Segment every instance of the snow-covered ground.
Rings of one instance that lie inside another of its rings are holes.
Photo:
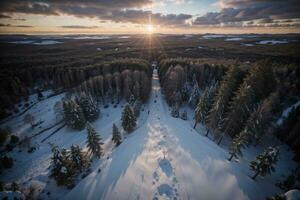
[[[279,40],[271,39],[273,40],[263,40],[256,43],[259,44],[263,45],[268,44],[273,45],[278,44],[285,44],[289,43],[289,41],[285,39]]]
[[[126,140],[116,149],[112,153],[110,158],[100,162],[94,171],[77,185],[73,190],[64,197],[64,199],[183,199],[229,199],[262,199],[267,196],[281,191],[274,185],[277,180],[290,169],[294,166],[289,153],[283,151],[284,158],[277,164],[277,174],[255,181],[248,177],[251,173],[248,166],[250,160],[254,159],[256,153],[262,150],[262,147],[256,148],[250,148],[249,152],[245,152],[245,156],[239,163],[227,161],[228,154],[226,150],[217,145],[208,138],[202,135],[204,131],[203,126],[200,130],[200,134],[192,128],[192,121],[184,121],[180,119],[172,118],[169,113],[170,112],[162,97],[156,72],[154,72],[152,87],[152,93],[149,104],[150,113],[148,118],[142,126],[128,136]],[[102,170],[98,174],[98,169]]]
[[[24,40],[20,41],[13,41],[8,43],[19,44],[27,44],[42,45],[48,45],[59,44],[63,42],[52,40],[44,40],[40,41],[28,40]]]
[[[240,37],[236,37],[234,38],[226,38],[225,41],[240,41],[244,39]]]
[[[205,128],[199,124],[197,131],[193,129],[192,110],[187,108],[188,114],[188,121],[170,117],[170,109],[164,100],[161,91],[156,70],[154,70],[151,95],[148,103],[145,107],[138,120],[138,124],[134,132],[125,135],[123,143],[114,149],[111,141],[112,123],[116,123],[117,127],[121,127],[121,113],[125,102],[121,102],[117,108],[110,107],[106,109],[101,107],[101,117],[92,124],[104,140],[104,156],[99,160],[95,160],[91,167],[92,172],[82,180],[77,180],[78,184],[71,190],[57,186],[53,180],[49,178],[49,168],[51,153],[50,146],[46,143],[50,142],[64,148],[69,148],[73,143],[85,148],[86,136],[86,130],[74,131],[65,127],[42,143],[42,140],[52,133],[55,128],[49,130],[33,138],[32,143],[36,145],[37,149],[34,153],[28,153],[22,149],[16,148],[8,154],[14,158],[14,167],[1,174],[1,180],[7,182],[16,181],[22,184],[38,183],[41,187],[41,199],[130,199],[150,199],[154,200],[163,199],[199,199],[224,200],[263,199],[267,196],[284,192],[274,185],[277,181],[282,180],[283,175],[287,175],[295,166],[291,152],[282,144],[280,148],[281,152],[279,161],[276,166],[276,173],[264,178],[258,178],[255,182],[250,178],[249,163],[268,143],[264,141],[262,145],[244,150],[244,157],[239,160],[229,162],[227,148],[230,139],[226,138],[220,147],[209,138],[204,136]],[[41,125],[42,129],[54,124],[56,121],[53,109],[54,104],[64,96],[62,94],[50,98],[37,104],[28,111],[34,115],[36,119],[44,121]],[[22,137],[26,135],[33,135],[39,130],[33,130],[27,125],[22,124],[22,115],[4,124],[3,126],[10,126],[15,133]],[[274,138],[267,138],[274,143],[280,143]]]

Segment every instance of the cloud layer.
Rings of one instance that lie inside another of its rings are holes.
[[[152,23],[171,27],[179,27],[191,25],[196,26],[299,26],[300,12],[300,0],[220,0],[217,4],[220,8],[220,12],[209,12],[202,16],[197,17],[187,14],[166,14],[156,13],[143,9],[151,4],[153,0],[65,0],[2,0],[0,3],[0,19],[7,19],[11,18],[12,14],[30,14],[59,16],[62,15],[69,15],[81,18],[92,18],[107,21],[122,23],[147,24],[151,20]],[[182,4],[187,2],[183,0],[165,0],[165,3],[175,2]],[[77,26],[75,24],[73,28]]]
[[[210,12],[202,16],[198,17],[194,21],[194,25],[211,25],[234,26],[258,26],[263,25],[268,26],[289,25],[293,25],[294,19],[300,18],[300,0],[222,0],[217,3],[222,8],[220,12]],[[292,19],[288,23],[287,19]],[[296,21],[294,25],[299,25]]]

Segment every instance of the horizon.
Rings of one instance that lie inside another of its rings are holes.
[[[291,0],[284,2],[279,2],[275,0],[254,1],[250,0],[207,0],[203,1],[179,0],[165,0],[161,1],[153,0],[128,0],[124,1],[116,0],[107,2],[102,0],[96,1],[94,0],[73,2],[68,0],[60,1],[31,0],[21,1],[17,0],[9,1],[4,0],[0,4],[0,34],[28,34],[32,35],[41,34],[145,34],[153,33],[170,34],[202,34],[206,33],[219,34],[247,34],[251,33],[256,34],[277,34],[300,33],[300,3],[296,0]]]

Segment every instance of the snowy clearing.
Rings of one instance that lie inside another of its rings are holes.
[[[264,45],[267,44],[271,45],[280,44],[285,44],[289,43],[289,41],[285,39],[281,40],[263,40],[256,43],[259,44]]]
[[[226,41],[240,41],[244,39],[239,37],[238,37],[236,38],[228,38],[224,40]]]
[[[152,93],[149,105],[150,114],[145,123],[139,128],[128,136],[124,142],[116,149],[112,153],[109,159],[101,161],[95,167],[95,171],[78,184],[64,199],[183,199],[261,199],[267,196],[273,194],[279,190],[273,183],[294,166],[289,153],[282,151],[284,155],[284,160],[280,161],[277,166],[277,174],[255,181],[249,177],[250,173],[248,165],[248,161],[254,158],[257,153],[263,148],[251,148],[245,153],[245,157],[237,163],[227,161],[228,154],[226,149],[221,148],[208,138],[203,136],[205,130],[201,128],[199,133],[192,129],[192,122],[173,118],[169,114],[169,109],[162,97],[156,72],[154,74],[152,85]],[[98,169],[102,170],[98,174]]]

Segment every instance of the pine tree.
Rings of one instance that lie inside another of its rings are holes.
[[[248,136],[246,132],[242,132],[236,136],[232,141],[229,147],[229,152],[230,156],[228,160],[231,161],[233,157],[243,156],[241,149],[245,148],[245,146],[248,142]]]
[[[67,101],[64,101],[63,105],[64,111],[64,117],[67,125],[72,128],[74,129],[81,130],[85,127],[86,121],[83,113],[81,108],[75,101],[71,100]]]
[[[140,112],[142,104],[140,100],[138,99],[136,99],[135,103],[134,101],[133,110],[134,114],[136,117],[137,118],[140,114]]]
[[[116,145],[117,146],[119,146],[122,142],[121,134],[118,129],[116,125],[114,124],[113,123],[113,128],[112,133],[113,137],[112,135],[112,139]]]
[[[131,105],[129,106],[133,106],[135,101],[136,101],[135,96],[132,94],[131,93],[129,100],[129,102],[127,102]]]
[[[71,159],[73,163],[74,168],[80,172],[88,168],[90,162],[87,156],[86,157],[86,153],[82,151],[80,147],[77,145],[72,145],[71,148]]]
[[[195,110],[194,121],[195,119],[194,128],[196,128],[197,123],[203,123],[205,120],[206,115],[208,112],[208,88],[206,88],[204,92],[200,98]]]
[[[62,185],[71,186],[73,185],[75,175],[75,171],[73,167],[73,164],[70,158],[69,152],[65,149],[60,150],[57,146],[53,145],[51,145],[52,147],[52,151],[53,155],[51,159],[51,177],[53,177],[56,181],[58,185]]]
[[[193,78],[193,85],[189,99],[189,104],[194,108],[196,106],[199,99],[201,93],[200,90],[198,83],[196,79],[196,75],[194,73]]]
[[[93,99],[91,95],[87,95],[83,93],[80,96],[77,100],[87,121],[91,122],[96,120],[98,118],[100,111],[97,104]]]
[[[253,107],[254,101],[254,92],[252,87],[245,82],[244,82],[240,88],[238,92],[231,103],[229,114],[228,112],[224,121],[226,122],[222,125],[222,130],[229,135],[233,137],[234,136],[239,132],[240,132],[244,125],[248,117],[251,110],[249,110]]]
[[[122,113],[122,126],[126,132],[127,131],[129,133],[133,131],[133,130],[136,125],[136,117],[135,117],[133,112],[130,106],[130,105],[127,104],[124,109]]]
[[[171,112],[171,116],[175,118],[178,118],[179,116],[179,109],[177,105],[178,104],[176,104],[172,106]]]
[[[87,146],[90,153],[91,153],[99,158],[100,158],[103,152],[102,145],[104,144],[100,141],[102,140],[100,136],[99,136],[94,128],[88,123],[87,126]]]
[[[270,125],[272,121],[272,109],[277,107],[278,101],[278,94],[276,93],[272,93],[269,97],[264,100],[251,114],[247,121],[246,126],[245,124],[246,129],[248,132],[252,137],[251,138],[258,144],[261,139],[265,134],[266,133],[268,128],[270,128]]]
[[[227,113],[225,123],[223,128],[225,131],[225,133],[233,137],[241,131],[254,107],[257,103],[265,98],[273,91],[276,86],[276,84],[272,67],[270,67],[270,63],[263,62],[257,64],[251,68],[250,72],[241,85],[238,90],[235,96],[230,104],[229,112]]]
[[[229,103],[233,95],[233,94],[238,88],[244,76],[244,71],[243,73],[239,66],[232,66],[228,71],[222,80],[220,84],[220,88],[219,88],[213,101],[213,103],[212,107],[209,112],[207,125],[209,130],[215,130],[222,126],[222,124],[224,121],[224,116],[228,109],[229,105]],[[220,133],[220,130],[216,131]]]
[[[187,120],[187,111],[185,110],[181,113],[181,117],[180,115],[181,119],[186,120]]]
[[[263,176],[267,176],[265,175],[270,174],[275,171],[275,167],[273,166],[278,160],[279,151],[278,147],[268,147],[263,153],[256,156],[256,160],[250,162],[250,169],[255,172],[255,173],[252,178],[254,180],[258,175]]]

